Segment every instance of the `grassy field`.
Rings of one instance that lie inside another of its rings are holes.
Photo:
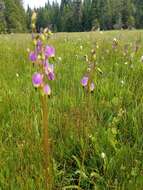
[[[54,190],[78,189],[81,190],[143,190],[143,63],[140,58],[143,54],[143,31],[112,31],[110,32],[74,33],[68,33],[56,34],[51,38],[49,43],[53,45],[56,49],[57,62],[55,66],[56,71],[56,80],[52,82],[52,97],[48,99],[49,125],[50,134],[52,141],[52,154],[54,166]],[[32,87],[31,76],[34,70],[28,59],[27,48],[31,47],[31,40],[30,35],[22,34],[15,35],[1,35],[0,38],[0,190],[44,190],[44,182],[42,165],[43,161],[41,147],[41,107],[39,99],[39,93]],[[89,96],[86,96],[81,86],[80,81],[85,71],[86,65],[84,56],[90,52],[95,46],[97,50],[97,62],[103,74],[98,73],[95,77],[95,92]],[[118,40],[119,44],[115,51],[112,47],[114,37]],[[83,134],[83,129],[87,131]]]

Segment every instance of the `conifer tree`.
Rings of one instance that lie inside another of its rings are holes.
[[[0,33],[5,32],[6,28],[6,22],[4,13],[5,9],[5,5],[3,0],[0,0]]]
[[[5,6],[5,18],[7,25],[7,31],[10,32],[22,32],[26,30],[26,17],[25,12],[23,7],[22,2],[21,0],[4,0]]]

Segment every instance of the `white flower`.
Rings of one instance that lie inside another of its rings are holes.
[[[28,54],[30,51],[30,49],[28,47],[27,50]]]
[[[59,59],[57,60],[62,61],[62,58],[60,57],[57,58]]]
[[[16,75],[17,79],[19,76],[19,74],[17,72]]]
[[[142,55],[140,61],[143,62],[143,57]]]
[[[122,87],[125,83],[122,79],[121,81]]]
[[[83,50],[83,46],[81,44],[80,49],[81,50]]]
[[[103,151],[101,154],[101,158],[103,158],[103,160],[106,156],[106,155]]]

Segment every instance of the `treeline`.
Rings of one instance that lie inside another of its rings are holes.
[[[78,0],[61,0],[61,3],[53,2],[51,5],[49,1],[45,4],[45,7],[37,9],[38,14],[37,27],[43,28],[41,27],[51,26],[53,30],[60,32],[61,31],[70,31],[68,32],[77,31],[87,31],[100,29],[103,30],[118,29],[122,29],[143,28],[143,0],[82,0],[84,1]],[[28,8],[27,14],[30,15],[31,10]]]
[[[0,32],[23,32],[27,30],[26,18],[26,14],[24,8],[23,9],[23,4],[22,0],[0,0]]]
[[[88,31],[100,29],[102,30],[121,29],[143,28],[143,0],[82,0],[61,0],[60,4],[55,1],[51,4],[48,0],[44,7],[36,9],[38,14],[37,23],[37,28],[39,32],[41,28],[49,27],[53,30],[57,32],[61,32],[68,31],[66,32],[83,31]],[[22,32],[31,30],[31,17],[32,11],[29,6],[25,12],[22,0],[0,0],[0,32]]]

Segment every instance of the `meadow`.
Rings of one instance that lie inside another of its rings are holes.
[[[52,140],[53,176],[54,190],[78,189],[81,190],[143,190],[143,56],[143,31],[134,31],[89,32],[85,33],[59,33],[53,35],[49,43],[55,47],[56,51],[56,61],[55,66],[56,80],[52,82],[52,95],[48,100],[48,119],[50,135]],[[27,48],[31,48],[31,36],[27,34],[13,34],[11,35],[0,35],[0,190],[44,190],[44,184],[42,164],[43,160],[41,148],[41,109],[39,93],[32,87],[31,76],[34,70],[28,58]],[[87,96],[84,91],[80,83],[86,69],[85,56],[94,48],[96,49],[97,59],[97,65],[102,72],[97,72],[94,78],[95,86],[94,93]],[[115,37],[118,42],[117,48],[113,48],[113,40]]]

